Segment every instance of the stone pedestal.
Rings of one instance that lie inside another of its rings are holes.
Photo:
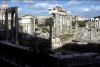
[[[52,41],[52,49],[56,49],[60,47],[62,47],[62,45],[60,41],[60,38],[53,38]]]

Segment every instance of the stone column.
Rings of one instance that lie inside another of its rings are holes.
[[[66,26],[66,16],[63,17],[65,17],[64,19],[65,21],[64,23],[65,27],[64,25],[65,29],[64,28],[65,32],[64,32],[66,35],[66,28],[67,24]]]
[[[62,14],[62,34],[64,34],[64,16]]]
[[[62,17],[60,13],[60,19],[59,17],[60,23],[60,32],[62,35]]]
[[[98,27],[97,20],[95,20],[96,22],[96,29]]]
[[[63,14],[63,35],[65,32],[65,16]]]
[[[66,34],[66,25],[67,27],[66,22],[66,14],[64,17],[65,22],[64,20],[64,34]]]
[[[14,39],[14,31],[13,33],[14,29],[13,27],[14,19],[14,13],[12,11],[11,16],[11,40],[13,43]]]
[[[63,16],[61,14],[61,21],[60,21],[62,29],[61,30],[61,34],[63,34]]]
[[[71,26],[70,20],[70,16],[68,15],[67,19],[68,17],[69,28],[68,26],[69,29],[67,30],[70,30],[70,24]]]
[[[52,48],[52,41],[53,37],[52,34],[53,36],[52,29],[54,21],[54,17],[50,17],[51,22],[49,28],[50,28],[49,37],[49,44],[50,42],[49,48]]]
[[[60,16],[58,13],[57,17],[58,15],[57,19],[58,23],[58,31],[60,36],[61,34],[61,29],[60,31],[61,26],[60,23],[61,23],[59,18]]]
[[[96,24],[96,29],[97,27],[97,20],[95,20]]]
[[[86,29],[90,28],[89,27],[88,23],[86,23]]]
[[[58,21],[57,16],[57,14],[55,14],[55,37],[58,37],[59,33],[58,30],[57,26],[58,27],[57,19]]]
[[[96,19],[96,26],[98,29],[98,23]]]
[[[4,12],[2,12],[2,29],[3,27],[3,20]]]
[[[72,15],[70,15],[70,30],[72,30]]]
[[[97,20],[98,26],[99,29],[99,19]]]
[[[59,26],[60,28],[59,20],[58,16],[59,18],[59,14],[56,14],[56,23],[55,24],[56,28],[56,32],[57,38],[60,34],[60,31]]]
[[[78,23],[75,24],[75,29],[78,30]]]
[[[16,6],[15,11],[15,38],[16,44],[20,44],[18,42],[18,31],[19,27],[18,18],[18,11],[17,13],[18,8]]]
[[[65,32],[65,16],[63,14],[63,35]]]
[[[98,29],[99,27],[99,19],[98,21]]]
[[[34,26],[33,31],[35,34],[35,20],[36,20],[34,16],[34,21],[33,22]]]
[[[65,28],[66,34],[68,29],[67,19],[67,14],[65,19],[66,21],[66,30]]]
[[[99,29],[100,27],[100,20],[98,21],[99,23]]]
[[[97,20],[95,20],[96,24],[96,29],[97,27]]]
[[[95,28],[96,26],[96,20],[94,20],[95,24]]]
[[[8,41],[8,34],[9,36],[8,31],[8,13],[6,8],[5,15],[5,40]]]

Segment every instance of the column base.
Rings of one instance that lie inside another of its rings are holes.
[[[19,41],[15,41],[16,45],[19,45]]]

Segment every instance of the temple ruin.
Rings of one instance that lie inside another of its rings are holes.
[[[5,40],[8,41],[14,42],[14,43],[18,44],[18,25],[19,27],[18,22],[18,11],[17,13],[18,8],[16,7],[10,7],[12,8],[7,8],[5,11],[5,18],[4,31]],[[11,17],[11,21],[9,24],[8,20],[8,17],[9,13]],[[10,27],[10,30],[9,29],[8,27]],[[10,24],[10,26],[8,25]],[[8,32],[10,31],[10,33]],[[9,33],[9,36],[8,34]]]

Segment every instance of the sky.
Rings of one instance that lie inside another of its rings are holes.
[[[19,15],[30,14],[34,16],[48,16],[49,15],[48,10],[48,8],[54,8],[56,6],[60,6],[66,11],[70,12],[72,16],[73,15],[77,15],[83,17],[90,18],[91,17],[100,16],[100,1],[98,0],[9,0],[7,1],[10,8],[11,7],[17,6],[18,8]],[[4,2],[2,1],[4,0],[0,1],[0,3]]]

